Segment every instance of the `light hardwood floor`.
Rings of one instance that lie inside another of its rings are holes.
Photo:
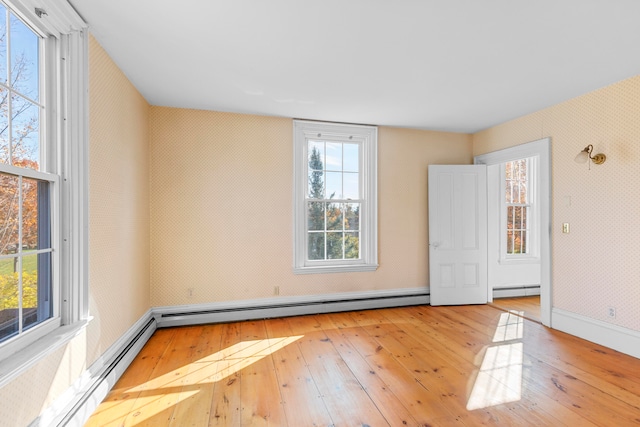
[[[165,329],[156,332],[88,422],[87,426],[151,425],[162,426],[449,426],[636,426],[640,424],[640,360],[547,328],[489,306],[431,307],[421,306]]]
[[[540,295],[534,296],[519,297],[505,298],[494,298],[492,305],[500,309],[508,311],[512,310],[516,311],[518,315],[522,316],[530,320],[541,322]]]

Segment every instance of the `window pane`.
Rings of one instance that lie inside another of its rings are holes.
[[[323,231],[325,229],[324,224],[325,207],[325,203],[321,202],[308,202],[308,230],[319,230]]]
[[[342,186],[342,172],[326,172],[326,198],[331,199],[343,199]]]
[[[335,203],[327,204],[326,215],[326,222],[327,230],[343,230],[343,221],[344,219],[341,204]]]
[[[513,182],[512,191],[512,202],[515,203],[520,203],[520,195],[519,197],[520,189],[520,183],[518,182]]]
[[[358,231],[353,233],[345,233],[345,259],[359,259],[359,235]]]
[[[507,229],[511,231],[514,227],[513,222],[514,224],[514,207],[512,206],[508,206],[507,209],[507,218],[506,216],[507,224]]]
[[[359,177],[357,173],[344,173],[343,177],[344,199],[359,199]]]
[[[35,254],[23,256],[23,271],[22,275],[23,297],[23,329],[30,327],[50,318],[52,314],[51,283],[51,253]]]
[[[19,327],[18,319],[19,314],[18,303],[18,273],[14,272],[14,267],[18,264],[12,259],[2,259],[0,262],[0,341],[18,333]]]
[[[359,144],[343,144],[343,170],[346,172],[359,172]]]
[[[37,249],[38,245],[38,181],[33,179],[23,178],[22,181],[22,201],[23,205],[22,210],[22,244],[24,250],[30,250]]]
[[[308,233],[308,260],[321,260],[325,259],[324,250],[324,232]]]
[[[5,174],[0,174],[0,255],[16,253],[19,247],[19,206],[18,177]]]
[[[12,98],[12,106],[11,110],[12,118],[12,138],[13,164],[16,166],[39,170],[39,116],[40,110],[38,106],[15,94]]]
[[[360,218],[360,204],[356,203],[348,203],[344,205],[345,226],[345,230],[354,230],[359,231]]]
[[[324,151],[324,143],[317,141],[308,141],[308,160],[309,170],[320,170],[320,171],[324,169],[323,165]]]
[[[0,82],[6,83],[7,79],[7,69],[6,65],[7,59],[7,39],[6,16],[7,12],[5,6],[0,3]]]
[[[326,143],[326,170],[335,171],[342,171],[342,143]]]
[[[7,164],[10,164],[9,130],[8,129],[8,101],[9,91],[4,87],[0,87],[0,162]],[[5,59],[0,58],[0,62]]]
[[[308,180],[309,184],[308,193],[308,197],[314,199],[324,199],[324,172],[318,171],[309,172],[309,176]]]
[[[37,284],[38,275],[37,264],[37,255],[33,254],[34,255],[27,255],[22,257],[22,295],[23,317],[23,329],[37,321]]]
[[[520,254],[521,253],[522,245],[522,238],[521,240],[522,232],[520,231],[514,231],[513,234],[513,251],[512,253],[516,254]]]
[[[39,76],[38,69],[38,54],[39,40],[38,36],[11,13],[10,26],[11,69],[10,70],[12,87],[19,92],[33,100],[38,101],[38,94],[39,90],[38,83]]]
[[[344,233],[340,232],[327,232],[327,259],[343,259],[343,245]]]

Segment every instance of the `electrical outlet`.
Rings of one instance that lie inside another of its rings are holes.
[[[188,298],[192,298],[194,295],[194,288],[188,288],[187,290],[187,294]]]
[[[570,224],[568,223],[563,223],[562,228],[562,233],[568,234],[569,232],[570,234]]]
[[[277,296],[280,294],[280,290],[279,286],[274,286],[274,295]]]
[[[614,307],[608,307],[608,311],[607,311],[609,319],[610,318],[616,318],[616,308]]]

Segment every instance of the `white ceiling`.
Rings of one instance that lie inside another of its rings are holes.
[[[636,0],[178,0],[69,0],[90,25],[92,33],[150,104],[155,105],[333,121],[465,132],[478,131],[640,73],[640,1]]]

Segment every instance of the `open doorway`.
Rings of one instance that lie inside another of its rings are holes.
[[[540,140],[475,157],[475,163],[487,165],[488,237],[488,302],[502,309],[511,310],[522,316],[551,326],[550,239],[550,139]]]

